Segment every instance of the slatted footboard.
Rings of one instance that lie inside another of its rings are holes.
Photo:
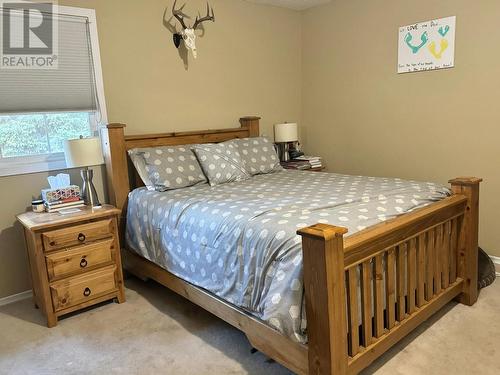
[[[322,224],[318,224],[298,231],[303,237],[304,265],[304,278],[308,324],[309,374],[356,374],[452,299],[458,296],[461,303],[472,304],[477,300],[477,234],[479,186],[480,180],[473,178],[462,178],[450,181],[455,194],[451,197],[422,209],[358,233],[343,240],[346,229]]]

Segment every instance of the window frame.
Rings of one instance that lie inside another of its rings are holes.
[[[89,21],[89,28],[96,85],[96,93],[99,104],[100,116],[100,122],[94,121],[91,125],[95,130],[96,136],[99,136],[99,125],[108,123],[104,87],[97,24],[96,14],[94,9],[65,6],[61,6],[56,3],[58,13],[78,16],[87,17]],[[55,153],[4,158],[0,157],[0,177],[25,174],[53,171],[67,168],[63,151]],[[33,1],[17,0],[15,1],[31,3]],[[91,115],[91,119],[96,117]]]

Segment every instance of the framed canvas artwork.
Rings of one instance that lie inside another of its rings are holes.
[[[456,16],[433,20],[400,27],[399,32],[398,57],[398,73],[405,73],[450,68],[454,67],[455,39]]]

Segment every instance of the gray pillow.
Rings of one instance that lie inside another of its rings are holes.
[[[229,182],[242,181],[251,177],[245,169],[243,162],[235,145],[230,142],[224,142],[226,143],[214,144],[205,144],[195,145],[193,149],[204,172],[208,179],[211,186],[213,186]]]
[[[141,149],[136,148],[128,151],[128,153],[133,164],[143,182],[148,189],[149,190],[154,190],[154,186],[149,177],[148,173],[146,169],[146,164],[144,158],[142,154]]]
[[[264,137],[257,137],[253,138],[236,139],[232,141],[237,147],[244,164],[246,171],[252,175],[271,173],[283,170],[282,166],[280,164],[279,158],[274,148],[273,143]]]
[[[199,183],[207,181],[193,152],[191,151],[190,146],[163,146],[152,148],[143,148],[138,151],[142,156],[145,163],[145,169],[150,179],[152,184],[157,191],[163,191],[170,190],[192,186]]]

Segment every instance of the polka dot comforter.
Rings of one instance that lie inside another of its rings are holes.
[[[130,248],[147,259],[185,280],[207,290],[253,315],[297,342],[306,343],[306,322],[303,291],[301,237],[296,234],[297,229],[320,222],[347,227],[350,235],[370,226],[450,196],[450,191],[445,187],[437,184],[396,179],[284,170],[279,172],[255,176],[250,179],[211,187],[207,184],[163,192],[149,191],[143,187],[132,191],[129,197],[126,239]]]

